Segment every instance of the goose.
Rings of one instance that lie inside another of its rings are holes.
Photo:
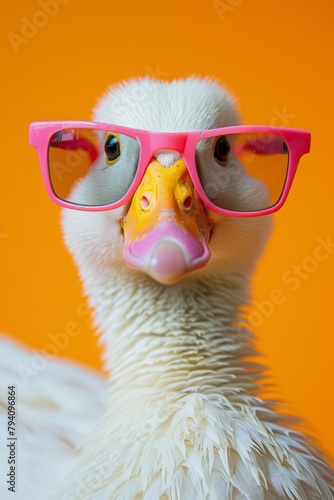
[[[275,136],[250,134],[247,141],[238,145],[236,137],[220,135],[201,140],[202,131],[239,126],[240,122],[234,99],[229,92],[214,79],[196,77],[167,81],[146,77],[132,79],[110,87],[97,103],[93,114],[94,123],[105,124],[92,133],[89,123],[74,137],[73,124],[50,138],[49,155],[55,154],[53,188],[48,187],[50,196],[62,205],[62,224],[65,242],[76,263],[104,350],[105,382],[98,374],[65,360],[50,360],[42,375],[31,378],[22,391],[18,417],[21,428],[21,448],[26,472],[22,474],[23,499],[42,498],[117,500],[206,500],[333,499],[333,472],[320,451],[297,429],[293,419],[281,413],[259,396],[262,368],[254,359],[253,333],[247,321],[247,308],[251,303],[251,279],[273,225],[271,210],[258,217],[233,216],[212,209],[210,201],[220,208],[239,212],[250,207],[253,212],[270,205],[268,188],[245,170],[235,153],[258,152],[266,162],[270,152],[280,151],[286,160],[285,144]],[[13,366],[31,366],[32,352],[3,337],[2,342],[1,369],[19,386],[21,377]],[[189,163],[182,156],[185,133],[198,131],[195,157],[188,152]],[[155,147],[156,133],[179,133],[174,147],[160,143]],[[66,189],[74,163],[82,160],[83,174]],[[196,162],[201,185],[205,185],[206,204],[201,189],[190,174],[190,161]],[[139,154],[144,168],[131,192]],[[150,156],[138,148],[140,140],[150,145]],[[73,162],[59,167],[59,158],[65,154]],[[31,142],[34,146],[41,125],[32,129]],[[0,401],[1,415],[4,419],[5,401]],[[102,135],[103,153],[97,153]],[[95,167],[87,171],[86,161]],[[39,433],[33,423],[38,421]]]

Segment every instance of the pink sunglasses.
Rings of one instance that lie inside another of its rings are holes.
[[[46,189],[51,200],[63,207],[88,211],[103,211],[117,208],[129,202],[138,188],[153,157],[171,150],[183,157],[196,191],[207,208],[219,214],[243,217],[266,215],[279,210],[283,205],[288,195],[301,157],[310,151],[310,133],[304,130],[259,126],[236,126],[200,131],[170,133],[152,132],[121,126],[94,122],[62,121],[58,122],[38,122],[30,124],[29,141],[37,150]],[[254,200],[242,205],[237,203],[237,190],[241,180],[245,179],[252,185],[260,186],[267,193],[262,201]],[[87,176],[96,190],[76,189]]]

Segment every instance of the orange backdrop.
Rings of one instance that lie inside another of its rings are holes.
[[[100,367],[99,355],[75,268],[63,245],[59,225],[59,209],[49,201],[44,190],[35,151],[27,145],[28,125],[33,120],[64,119],[88,119],[96,99],[109,84],[128,77],[148,74],[169,79],[193,74],[218,76],[238,97],[243,122],[306,128],[313,134],[312,153],[303,159],[287,204],[276,216],[276,227],[255,279],[254,293],[256,302],[251,318],[268,371],[268,377],[275,387],[269,392],[287,402],[293,412],[304,418],[318,438],[323,449],[334,457],[333,410],[333,277],[334,263],[333,192],[334,188],[333,147],[333,77],[331,61],[333,52],[333,2],[329,0],[317,4],[313,0],[269,2],[262,0],[171,0],[167,1],[137,0],[83,2],[79,0],[17,0],[8,3],[1,16],[2,86],[0,261],[1,271],[1,306],[0,329],[34,347]],[[52,335],[66,330],[74,332],[67,345],[52,345]]]

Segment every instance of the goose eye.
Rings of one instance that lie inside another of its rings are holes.
[[[104,148],[106,155],[106,160],[109,165],[110,165],[116,162],[120,156],[121,152],[121,146],[119,136],[113,133],[109,133],[111,134],[107,134],[107,137]]]
[[[216,140],[214,148],[214,157],[217,161],[220,164],[224,166],[227,164],[229,152],[230,152],[230,145],[228,141],[225,136],[221,136]]]

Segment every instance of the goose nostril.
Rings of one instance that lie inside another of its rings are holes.
[[[150,201],[148,197],[144,195],[141,198],[141,206],[143,209],[147,209],[149,207],[150,203]]]
[[[193,202],[193,200],[192,196],[188,195],[184,200],[183,202],[183,206],[185,210],[190,210],[192,206]]]

